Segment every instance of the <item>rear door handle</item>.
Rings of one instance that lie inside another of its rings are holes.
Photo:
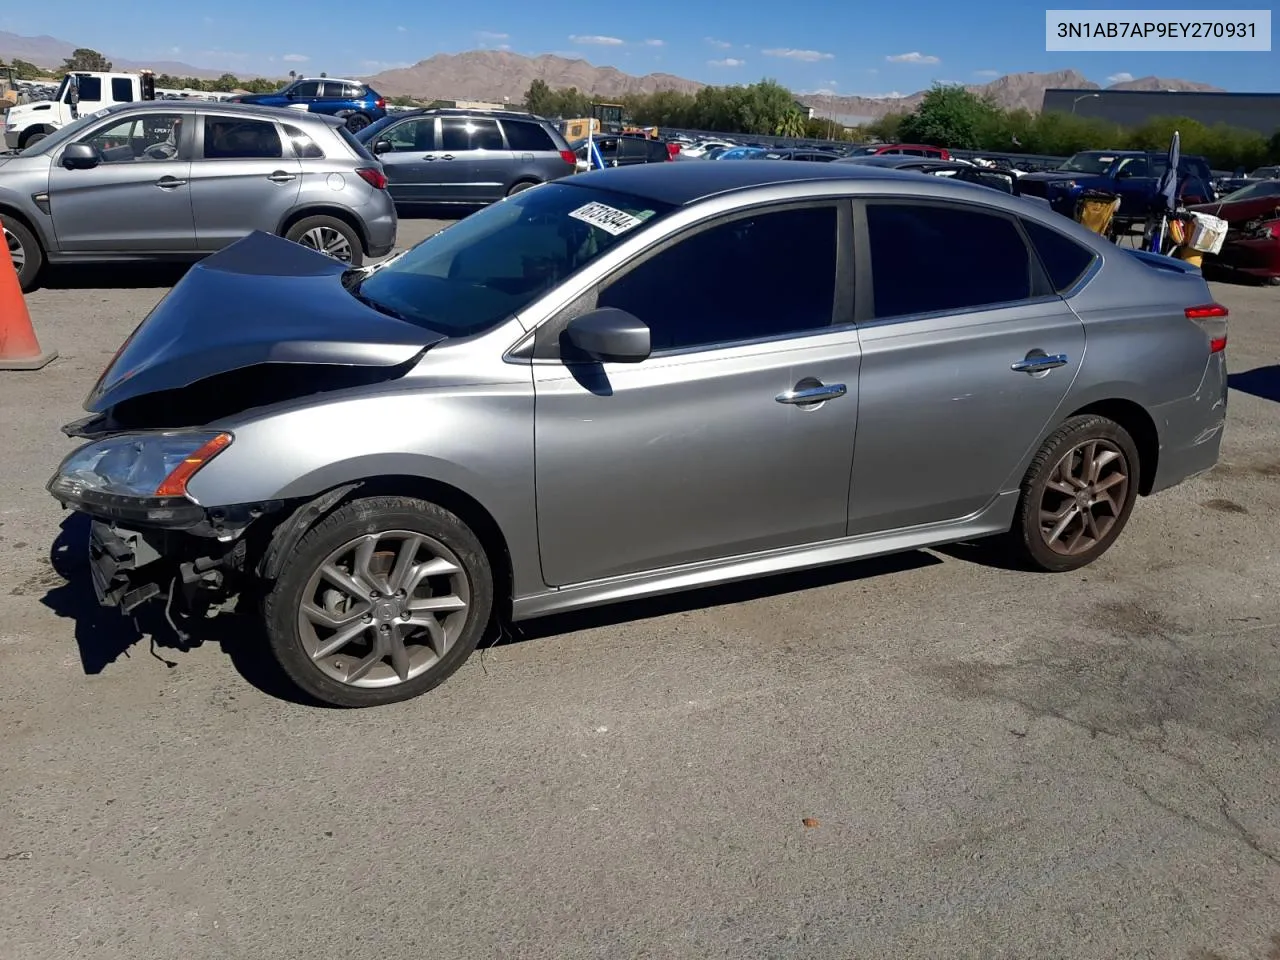
[[[450,161],[456,158],[452,155],[447,154],[440,157],[441,160]]]
[[[817,403],[847,395],[847,388],[845,384],[833,384],[827,385],[819,384],[814,386],[804,387],[798,387],[784,392],[774,397],[777,402],[785,404],[808,404]]]
[[[296,179],[296,175],[290,174],[283,171],[276,171],[267,177],[268,180],[275,183],[285,183]]]
[[[1068,357],[1064,354],[1048,355],[1038,351],[1033,351],[1024,358],[1011,364],[1011,370],[1015,372],[1039,373],[1048,371],[1068,364]]]
[[[188,181],[184,179],[180,179],[169,176],[165,176],[156,181],[156,185],[163,189],[170,189],[186,185]]]

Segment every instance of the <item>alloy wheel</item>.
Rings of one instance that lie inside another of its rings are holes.
[[[384,687],[404,683],[434,667],[454,645],[466,624],[470,611],[470,585],[460,559],[439,541],[414,531],[396,530],[360,536],[333,551],[315,571],[304,589],[297,614],[297,626],[304,648],[317,668],[336,681],[358,687]]]
[[[360,131],[369,125],[370,121],[362,115],[355,115],[348,119],[346,125],[349,131],[353,133]]]
[[[1061,457],[1046,481],[1040,504],[1039,526],[1044,542],[1049,549],[1063,556],[1076,556],[1089,552],[1104,540],[1121,518],[1127,498],[1130,474],[1127,458],[1119,446],[1107,439],[1090,439],[1075,446]]]
[[[317,226],[308,230],[300,237],[298,242],[305,246],[323,253],[343,262],[350,262],[352,257],[351,247],[349,241],[340,231],[328,226]]]
[[[3,229],[3,234],[10,257],[17,272],[20,274],[26,263],[26,252],[25,248],[17,236],[7,229]]]

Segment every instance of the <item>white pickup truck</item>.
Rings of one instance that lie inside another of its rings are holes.
[[[115,104],[155,98],[154,81],[150,74],[75,72],[64,76],[53,99],[12,106],[5,117],[4,134],[5,147],[10,150],[24,148],[76,119]]]

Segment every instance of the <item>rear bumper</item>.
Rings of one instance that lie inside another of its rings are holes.
[[[378,258],[390,254],[395,246],[398,228],[398,220],[394,202],[388,193],[382,191],[386,203],[375,207],[371,206],[365,219],[366,241],[366,255],[372,258]]]
[[[1228,386],[1225,352],[1211,355],[1199,389],[1191,396],[1154,408],[1151,412],[1161,438],[1161,446],[1156,472],[1151,489],[1152,493],[1167,489],[1213,468],[1218,463],[1226,419]]]

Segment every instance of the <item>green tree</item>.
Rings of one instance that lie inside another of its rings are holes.
[[[77,48],[70,57],[65,60],[63,66],[63,72],[81,71],[100,72],[110,72],[113,64],[97,51],[87,48]]]
[[[1268,140],[1268,159],[1272,161],[1280,161],[1280,129]]]
[[[862,131],[863,137],[885,143],[903,142],[902,127],[909,114],[894,111],[865,126]]]
[[[30,62],[20,59],[14,59],[10,65],[17,79],[28,80],[37,79],[49,75],[47,71]]]
[[[241,82],[238,77],[229,73],[223,73],[214,83],[218,90],[225,91],[233,90],[241,87]]]
[[[524,95],[524,105],[529,112],[539,115],[549,114],[551,105],[555,94],[546,82],[540,79],[534,79]]]
[[[791,138],[801,138],[806,135],[807,117],[797,109],[793,109],[782,117],[776,124],[774,133],[779,136]]]
[[[993,103],[959,86],[935,84],[925,95],[918,108],[902,122],[900,134],[907,141],[925,143],[938,146],[971,149],[978,149],[980,131],[991,123],[1000,111]]]

